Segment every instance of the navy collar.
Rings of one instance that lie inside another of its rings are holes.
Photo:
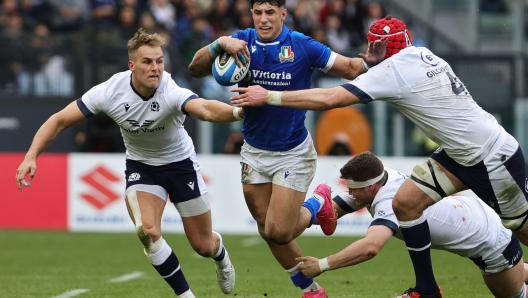
[[[146,98],[144,97],[137,91],[132,82],[132,74],[131,72],[130,81],[130,85],[132,89],[143,101],[147,101],[153,97],[154,97],[154,96],[156,92],[156,90],[150,97]]]

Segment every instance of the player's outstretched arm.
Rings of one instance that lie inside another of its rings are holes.
[[[323,259],[319,259],[312,257],[304,257],[296,258],[296,261],[300,262],[304,262],[299,268],[303,274],[310,278],[318,277],[322,273],[329,270],[333,270],[349,266],[355,265],[374,258],[390,239],[393,234],[393,230],[385,226],[375,225],[369,228],[365,237],[353,243],[338,253],[331,255]]]
[[[205,46],[196,52],[191,62],[188,67],[191,76],[199,78],[203,78],[212,73],[212,64],[215,58],[224,51],[235,57],[238,66],[242,67],[244,62],[249,60],[250,53],[247,48],[245,41],[228,36],[224,36],[219,38],[209,45]]]
[[[16,173],[16,180],[19,191],[22,191],[21,184],[28,186],[30,185],[25,181],[25,176],[29,173],[29,179],[33,180],[37,168],[36,163],[36,158],[47,148],[52,144],[60,132],[86,119],[74,101],[62,110],[59,112],[51,116],[38,130],[34,137],[31,145]]]
[[[197,98],[189,101],[185,106],[185,111],[193,118],[204,121],[219,123],[227,123],[242,120],[244,116],[244,112],[242,108],[232,106],[222,102],[215,100],[208,100],[201,98]]]
[[[250,106],[251,107],[262,106],[266,104],[273,105],[290,107],[307,110],[313,110],[320,111],[347,106],[362,102],[359,98],[341,86],[327,89],[320,88],[292,91],[269,91],[263,88],[259,85],[254,85],[246,88],[235,88],[230,91],[235,92],[240,92],[241,94],[231,97],[230,99],[232,103],[240,107]]]
[[[328,74],[334,75],[345,79],[352,80],[358,76],[366,72],[369,68],[374,66],[383,61],[386,49],[387,39],[377,40],[369,44],[367,52],[365,54],[361,53],[359,58],[349,58],[338,54],[336,59],[332,67],[328,72]]]

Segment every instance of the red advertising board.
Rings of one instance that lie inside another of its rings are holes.
[[[67,154],[61,154],[45,153],[38,157],[37,162],[37,170],[35,178],[31,183],[31,187],[23,187],[23,191],[19,193],[16,183],[15,177],[17,168],[23,160],[25,154],[21,153],[0,153],[0,228],[21,229],[43,229],[66,230],[67,224]]]

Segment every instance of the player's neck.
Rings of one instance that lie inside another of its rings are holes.
[[[137,93],[146,99],[150,98],[155,92],[157,88],[151,88],[147,87],[140,83],[134,75],[132,75],[132,83],[133,87]]]

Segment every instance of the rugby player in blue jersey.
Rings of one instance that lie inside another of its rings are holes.
[[[265,106],[245,108],[244,124],[242,130],[245,140],[241,153],[241,180],[246,203],[258,226],[258,230],[277,260],[290,276],[294,285],[301,288],[304,297],[327,297],[325,292],[316,282],[300,273],[295,257],[301,257],[301,251],[294,239],[306,229],[306,225],[300,224],[302,218],[309,218],[311,223],[317,218],[324,233],[331,236],[336,226],[336,216],[331,204],[330,190],[323,184],[315,189],[315,197],[319,199],[313,204],[306,204],[302,208],[306,193],[315,173],[317,154],[310,135],[304,124],[306,111],[287,107]],[[386,41],[372,43],[368,51],[359,58],[348,58],[336,53],[321,43],[307,36],[289,29],[284,23],[287,13],[284,0],[251,0],[251,10],[255,29],[240,30],[231,36],[221,37],[210,45],[202,48],[195,55],[189,67],[191,75],[197,77],[204,77],[211,74],[211,65],[215,57],[224,51],[235,57],[239,65],[250,60],[249,75],[238,84],[243,87],[254,85],[260,85],[270,90],[280,91],[305,89],[310,88],[314,68],[346,79],[353,79],[383,59]]]

